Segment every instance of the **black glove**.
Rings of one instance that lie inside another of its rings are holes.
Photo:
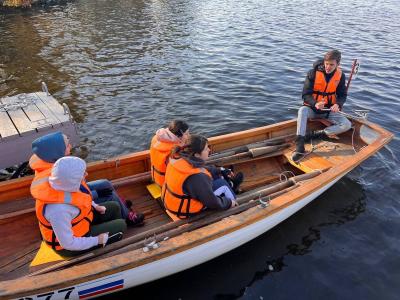
[[[113,190],[109,188],[105,189],[99,190],[96,191],[98,195],[99,198],[107,197],[111,195],[112,195]]]

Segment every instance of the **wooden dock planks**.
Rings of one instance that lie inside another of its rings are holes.
[[[68,135],[72,144],[77,144],[78,138],[76,128],[71,116],[57,100],[52,96],[44,92],[36,92],[38,93],[22,94],[10,97],[0,98],[0,169],[24,162],[28,160],[31,153],[31,144],[34,139],[49,133],[57,131],[61,131]]]
[[[9,117],[7,112],[0,111],[0,118],[1,122],[0,131],[0,138],[3,139],[7,138],[8,137],[18,135],[18,132],[16,128]]]
[[[23,110],[24,109],[11,109],[13,110],[8,110],[7,113],[11,121],[14,125],[20,136],[28,134],[31,134],[32,131],[36,131],[35,128]],[[11,105],[15,103],[19,100],[20,96],[15,96],[17,97],[8,97],[2,98],[2,103],[6,105]]]

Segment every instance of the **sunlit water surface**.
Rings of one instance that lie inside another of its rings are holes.
[[[13,75],[14,79],[0,85],[0,96],[37,91],[44,80],[57,100],[68,104],[79,126],[80,142],[74,152],[89,161],[101,159],[147,148],[154,131],[176,117],[185,119],[191,124],[191,131],[211,136],[255,127],[295,118],[305,74],[315,60],[321,57],[327,49],[338,48],[343,52],[342,67],[348,75],[353,57],[361,59],[361,69],[350,90],[345,110],[370,109],[369,119],[394,132],[397,136],[391,143],[340,181],[310,205],[266,234],[230,253],[193,269],[120,293],[119,298],[187,299],[398,299],[400,276],[399,204],[400,180],[398,156],[400,149],[399,136],[400,10],[398,0],[327,0],[267,1],[257,0],[235,1],[214,0],[128,1],[82,0],[20,12],[3,12],[0,16],[0,68],[4,78]]]

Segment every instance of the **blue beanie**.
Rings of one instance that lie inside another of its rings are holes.
[[[37,139],[32,142],[32,149],[33,153],[37,155],[41,159],[45,161],[50,163],[54,163],[58,159],[65,156],[66,147],[63,135],[61,132],[54,132],[56,133],[51,133],[41,137]]]

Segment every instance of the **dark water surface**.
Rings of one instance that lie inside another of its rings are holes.
[[[289,107],[299,106],[303,79],[314,60],[322,56],[327,49],[338,48],[343,51],[342,67],[348,75],[352,58],[359,58],[362,65],[358,76],[352,84],[345,110],[370,109],[369,119],[396,133],[394,141],[356,169],[307,207],[263,236],[228,254],[188,271],[120,293],[119,298],[185,299],[400,299],[400,265],[399,143],[400,7],[398,0],[301,0],[295,1],[273,0],[255,0],[235,1],[213,0],[129,1],[81,0],[50,7],[0,15],[0,67],[3,77],[13,75],[14,79],[0,85],[0,96],[37,91],[43,79],[57,99],[68,104],[78,122],[81,139],[75,153],[91,161],[147,148],[154,131],[174,118],[185,118],[191,125],[191,131],[209,136],[241,130],[294,118],[297,110]]]

